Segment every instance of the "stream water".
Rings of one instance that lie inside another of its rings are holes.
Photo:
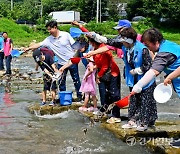
[[[16,81],[8,80],[4,80],[0,78],[0,154],[48,154],[81,153],[92,153],[115,154],[117,153],[130,154],[134,153],[139,154],[147,154],[151,153],[146,147],[138,144],[131,146],[117,138],[110,132],[101,127],[97,121],[92,127],[88,118],[76,111],[66,111],[53,118],[49,119],[30,114],[27,110],[27,107],[31,104],[40,102],[40,95],[36,92],[42,90],[42,85],[35,85],[30,81],[26,81],[18,79]],[[172,100],[172,101],[165,105],[159,107],[160,113],[160,118],[165,118],[178,120],[179,106],[179,100],[174,94]],[[32,58],[21,58],[13,61],[13,68],[19,68],[21,73],[33,71],[35,66]],[[67,89],[72,90],[73,84],[69,75],[67,78]],[[122,96],[128,94],[128,90],[123,82],[122,91]],[[80,73],[82,78],[84,71],[83,66],[80,65]],[[43,74],[39,73],[33,77],[39,77]],[[127,114],[127,111],[122,112],[122,114]],[[172,109],[168,107],[172,105]]]

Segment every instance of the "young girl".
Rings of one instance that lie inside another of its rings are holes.
[[[81,84],[80,90],[78,91],[86,93],[85,94],[85,96],[84,105],[78,109],[81,111],[96,111],[98,110],[97,107],[96,89],[96,85],[95,78],[96,68],[94,64],[94,61],[92,57],[91,57],[88,59],[89,63],[87,66],[87,68],[85,72],[85,74],[83,78],[83,80]],[[88,103],[90,95],[91,97],[92,95],[92,99],[93,101],[94,107],[87,108]]]

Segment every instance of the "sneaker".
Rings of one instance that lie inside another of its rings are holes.
[[[137,127],[136,130],[142,132],[147,130],[148,128],[148,126],[146,125],[141,125]]]
[[[170,145],[175,148],[180,148],[180,140],[176,140],[178,141],[171,142]]]
[[[83,107],[79,107],[79,111],[81,111],[85,112],[89,109],[87,107],[81,106]]]
[[[99,115],[97,116],[103,115],[103,112],[102,112],[98,110],[96,111],[95,112],[94,110],[93,115]]]
[[[10,76],[12,74],[10,73],[3,73],[4,76]]]
[[[131,121],[130,121],[126,124],[122,125],[122,128],[127,129],[137,128],[137,124],[135,122]]]
[[[41,102],[40,105],[42,106],[46,105],[46,102]]]
[[[121,119],[119,118],[111,117],[111,118],[106,121],[106,122],[110,124],[119,123],[121,122]]]
[[[90,107],[86,110],[89,112],[93,112],[94,111],[94,107]]]
[[[99,111],[98,108],[93,108],[94,113],[95,112]]]
[[[52,100],[49,104],[49,106],[54,106],[55,105],[53,101]]]

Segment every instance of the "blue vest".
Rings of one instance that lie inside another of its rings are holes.
[[[134,67],[137,68],[142,66],[142,53],[144,48],[148,48],[145,45],[138,41],[136,41],[134,47],[134,55],[133,57]],[[122,49],[124,53],[124,58],[123,58],[125,65],[125,79],[127,86],[132,87],[133,87],[135,83],[134,82],[134,76],[130,74],[130,70],[132,69],[129,64],[126,58],[127,58],[127,50],[123,45]],[[153,79],[149,84],[142,88],[144,89],[142,90],[146,89],[153,84],[155,80]],[[145,74],[139,75],[137,73],[136,77],[137,75],[137,80],[139,81],[144,75]]]
[[[177,44],[173,42],[167,40],[163,41],[160,45],[159,52],[166,52],[171,53],[175,55],[176,55],[177,58],[175,62],[172,64],[168,66],[164,69],[164,72],[167,74],[169,74],[175,70],[180,66],[180,45]],[[176,92],[177,92],[177,93],[180,98],[180,77],[177,78],[173,80],[172,81],[174,87]]]

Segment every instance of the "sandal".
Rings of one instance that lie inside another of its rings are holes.
[[[106,121],[107,123],[111,124],[116,123],[120,123],[121,121],[121,119],[119,118],[112,117]]]

